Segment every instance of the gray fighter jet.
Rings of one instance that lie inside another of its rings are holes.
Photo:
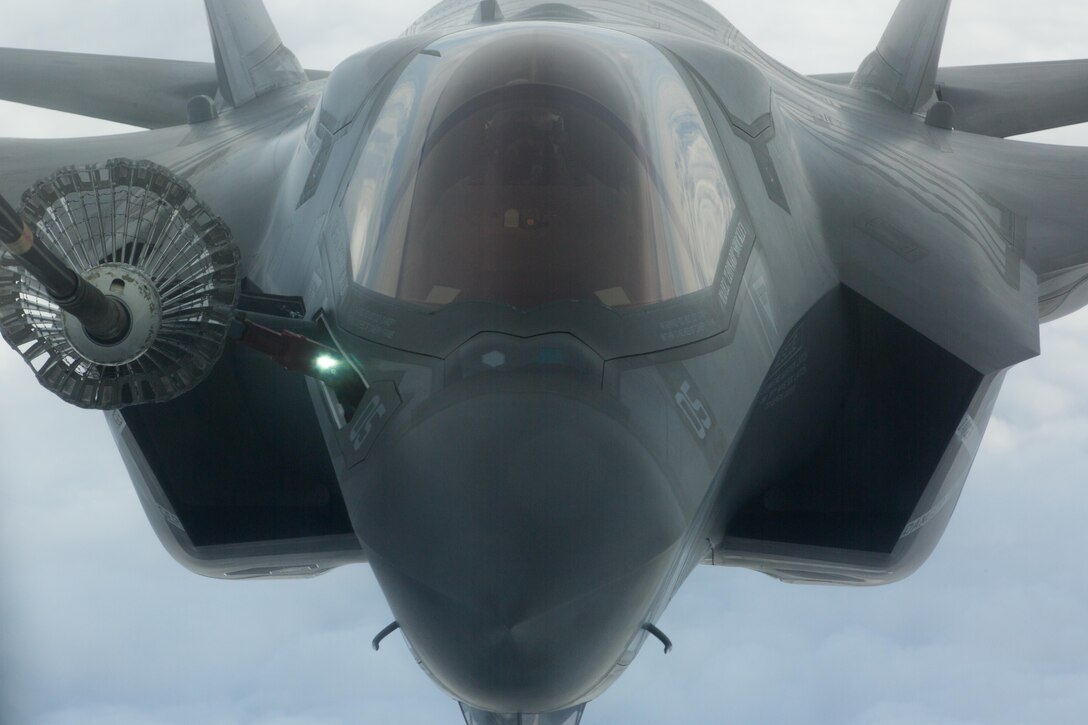
[[[745,566],[787,581],[869,586],[905,578],[931,554],[952,513],[1008,368],[1039,353],[1039,325],[1088,304],[1088,150],[1008,142],[1012,135],[1088,121],[1088,61],[939,69],[949,0],[902,0],[877,48],[853,74],[803,78],[763,54],[699,0],[542,2],[445,0],[394,40],[349,57],[330,74],[305,70],[284,46],[260,0],[206,0],[216,62],[208,64],[0,49],[0,98],[142,126],[141,134],[61,141],[0,140],[0,194],[22,206],[0,205],[0,332],[47,388],[74,405],[105,410],[152,526],[171,555],[195,573],[228,579],[313,576],[348,563],[369,562],[397,619],[381,638],[399,628],[422,668],[459,703],[468,724],[570,725],[631,663],[649,636],[672,646],[654,624],[695,565]]]

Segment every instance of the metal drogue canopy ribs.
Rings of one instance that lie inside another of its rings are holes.
[[[191,389],[205,378],[221,355],[240,292],[239,255],[226,225],[200,202],[189,185],[154,163],[113,160],[101,165],[63,169],[24,193],[21,215],[4,201],[0,218],[0,333],[35,371],[41,383],[65,401],[85,408],[116,409],[135,404],[169,400]]]
[[[56,305],[82,323],[89,337],[105,344],[115,344],[126,338],[131,328],[131,318],[126,308],[117,297],[107,295],[87,282],[45,245],[35,239],[34,234],[7,200],[0,196],[0,240],[21,265],[42,284]]]

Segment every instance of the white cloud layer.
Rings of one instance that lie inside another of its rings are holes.
[[[840,725],[1081,723],[1088,710],[1088,585],[1081,552],[1088,551],[1088,375],[1088,315],[1080,314],[1043,329],[1043,356],[1011,372],[990,432],[946,536],[930,562],[905,583],[873,590],[790,587],[746,571],[699,569],[660,623],[678,645],[668,658],[648,646],[621,681],[586,712],[590,723],[821,723]],[[395,639],[375,655],[368,641],[391,617],[369,570],[356,566],[304,582],[218,582],[195,577],[174,563],[153,536],[100,416],[64,407],[42,390],[15,355],[0,349],[0,722],[16,725],[327,725],[352,722],[413,724],[458,722],[457,708],[434,688]],[[0,45],[204,60],[211,55],[202,8],[196,0],[104,0],[94,3],[60,0],[23,6],[0,27]],[[873,48],[894,7],[894,0],[726,2],[714,3],[755,42],[793,67],[811,73],[850,70]],[[944,57],[948,65],[1088,57],[1088,10],[1082,1],[955,0]],[[430,2],[268,1],[285,41],[309,67],[330,67],[352,52],[401,32]],[[0,103],[0,136],[77,136],[118,130],[114,125]],[[1047,134],[1050,141],[1088,145],[1084,127]]]

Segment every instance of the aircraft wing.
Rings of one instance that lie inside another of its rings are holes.
[[[86,165],[117,157],[144,159],[160,159],[163,153],[176,147],[186,134],[186,127],[100,137],[69,139],[26,139],[0,138],[0,158],[4,159],[0,171],[0,194],[15,204],[26,190],[39,180],[50,175],[62,167]]]
[[[210,63],[17,49],[0,48],[0,99],[60,111],[151,129],[185,124],[187,120],[187,102],[196,95],[216,96],[220,86],[216,64]],[[310,70],[305,72],[310,81],[326,77],[328,72]]]
[[[1088,122],[1088,60],[1045,62],[942,68],[937,73],[937,94],[939,99],[950,103],[955,108],[954,125],[957,130],[983,135],[1002,138]],[[817,80],[838,85],[848,85],[853,77],[852,72],[812,76]]]
[[[0,99],[147,128],[158,128],[186,123],[186,102],[196,95],[215,96],[219,84],[215,64],[206,63],[2,48],[0,52]]]
[[[1088,122],[1088,60],[1067,61],[951,68],[942,70],[938,77],[938,97],[956,107],[955,124],[958,129],[978,134],[1003,138],[1048,129]]]

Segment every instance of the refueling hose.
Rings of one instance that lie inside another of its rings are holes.
[[[28,273],[44,286],[49,296],[60,308],[80,321],[89,336],[98,343],[105,345],[117,344],[128,335],[131,325],[129,313],[119,300],[104,293],[88,283],[53,252],[38,240],[17,211],[0,194],[0,242]]]

